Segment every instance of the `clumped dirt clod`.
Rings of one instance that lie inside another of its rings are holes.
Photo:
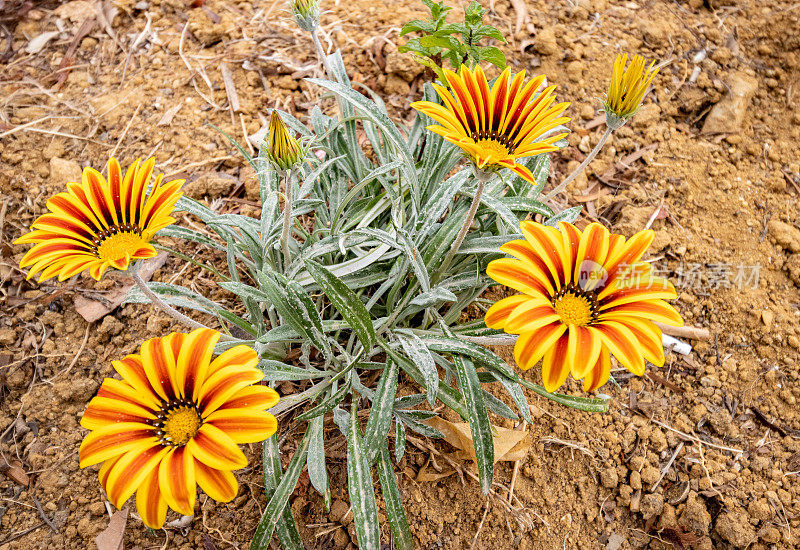
[[[605,91],[613,58],[619,52],[639,53],[665,63],[642,109],[555,204],[583,205],[586,220],[600,220],[628,235],[650,224],[657,234],[651,255],[658,269],[677,283],[678,306],[688,325],[710,329],[709,341],[694,340],[690,356],[671,355],[652,379],[613,372],[620,385],[602,388],[615,399],[608,415],[586,415],[532,396],[532,446],[523,461],[498,464],[494,494],[487,503],[469,474],[470,462],[456,464],[462,473],[418,484],[418,471],[449,467],[442,457],[454,451],[443,442],[410,443],[396,471],[418,548],[624,549],[635,548],[794,548],[799,546],[800,420],[797,411],[800,346],[800,107],[800,10],[790,2],[611,2],[604,0],[529,2],[520,20],[519,2],[495,0],[487,17],[511,39],[504,48],[515,69],[547,74],[561,99],[572,101],[570,146],[555,157],[554,186],[585,157],[603,133],[597,100]],[[64,285],[28,282],[16,267],[24,250],[11,244],[45,208],[45,201],[85,166],[102,167],[112,151],[125,164],[140,156],[155,155],[158,169],[172,177],[188,177],[187,192],[226,212],[257,215],[258,190],[246,162],[208,122],[243,142],[263,126],[265,109],[277,106],[303,118],[319,101],[319,91],[301,79],[318,73],[309,40],[285,17],[283,2],[209,0],[193,10],[174,0],[121,0],[99,4],[77,0],[59,6],[34,5],[16,25],[0,46],[0,304],[0,549],[85,548],[110,524],[108,510],[94,470],[79,470],[76,451],[84,434],[77,421],[114,360],[134,351],[141,341],[173,327],[170,319],[137,305],[124,305],[90,325],[74,309],[80,299],[104,303],[125,281],[82,277]],[[397,51],[401,24],[424,14],[422,4],[356,0],[324,5],[323,46],[341,48],[352,79],[380,93],[396,118],[410,119],[408,104],[420,95],[422,69]],[[244,449],[252,466],[238,473],[240,493],[232,503],[220,504],[200,496],[192,523],[151,534],[131,512],[125,533],[126,548],[245,548],[265,504],[257,444]],[[304,474],[290,502],[308,548],[352,548],[355,544],[342,452],[333,429],[330,471],[334,502],[329,513]],[[152,279],[177,282],[219,301],[228,298],[203,271],[171,259]],[[205,250],[183,250],[202,262],[224,261]],[[37,37],[54,32],[35,55],[25,50]],[[283,443],[284,458],[295,451],[296,431]],[[239,109],[229,105],[233,85]],[[295,385],[284,383],[280,393],[296,391]],[[381,523],[385,543],[390,529]]]

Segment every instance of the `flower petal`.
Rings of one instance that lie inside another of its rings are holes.
[[[564,335],[556,340],[552,347],[545,353],[542,364],[542,373],[543,385],[548,392],[553,392],[563,385],[570,371],[570,366],[568,360],[568,336]]]
[[[606,260],[609,247],[609,230],[599,223],[592,223],[583,231],[579,245],[572,279],[577,282],[582,289],[588,291],[594,291],[599,285],[607,283],[607,270],[602,266]]]
[[[618,322],[611,321],[596,324],[595,327],[600,333],[605,344],[623,366],[631,372],[638,376],[643,375],[645,366],[643,356],[639,345],[634,334],[625,326]]]
[[[487,311],[485,317],[485,323],[487,327],[495,329],[503,329],[510,314],[520,305],[530,300],[530,296],[523,294],[516,294],[497,301]]]
[[[195,458],[210,467],[220,470],[231,470],[243,468],[247,465],[247,460],[243,453],[232,439],[220,429],[208,423],[204,423],[196,435],[185,446]]]
[[[277,392],[268,386],[256,385],[243,388],[231,396],[218,410],[237,408],[243,408],[259,410],[269,409],[274,406],[279,402],[280,398]]]
[[[660,300],[643,300],[629,303],[603,310],[598,317],[601,320],[615,320],[623,322],[631,317],[636,318],[659,322],[673,326],[683,326],[683,319],[673,306],[664,301]]]
[[[569,325],[569,332],[568,362],[571,366],[571,370],[572,374],[575,379],[583,379],[588,371],[596,364],[602,345],[602,340],[593,327],[583,327],[575,325]]]
[[[153,338],[144,342],[141,347],[141,354],[143,367],[149,382],[151,386],[161,399],[168,401],[174,400],[179,394],[174,377],[176,369],[176,362],[168,339],[162,338]]]
[[[506,322],[504,330],[508,333],[517,334],[534,331],[548,324],[560,321],[560,317],[555,311],[551,303],[543,299],[538,299],[532,298],[519,306],[511,313]]]
[[[523,370],[527,370],[534,366],[544,355],[548,350],[564,333],[568,327],[559,321],[543,327],[538,330],[524,333],[519,336],[514,348],[515,360],[518,366]]]
[[[146,424],[129,422],[122,422],[104,426],[89,433],[81,444],[79,451],[79,467],[84,468],[99,463],[122,454],[138,446],[142,440],[153,439],[154,429]]]
[[[594,391],[604,385],[608,380],[610,376],[610,356],[608,348],[604,345],[602,345],[600,354],[596,363],[589,371],[584,379],[584,392]]]
[[[143,481],[139,487],[136,496],[137,511],[143,522],[146,526],[152,529],[160,529],[163,525],[165,520],[168,507],[167,503],[160,491],[159,482],[158,470],[153,470]]]
[[[215,426],[227,434],[236,444],[251,443],[262,441],[270,437],[276,432],[277,422],[274,416],[268,412],[251,409],[219,409],[212,413],[206,418],[206,422]]]
[[[107,397],[96,396],[89,403],[80,423],[82,427],[90,430],[94,430],[109,424],[124,422],[146,423],[156,418],[156,416],[152,411],[135,404]]]
[[[189,396],[194,397],[195,389],[202,385],[205,380],[212,357],[214,348],[220,337],[220,333],[211,329],[199,328],[187,334],[181,343],[177,357],[175,376],[175,383],[181,397]]]
[[[166,503],[174,510],[184,515],[193,515],[196,497],[195,464],[193,454],[188,445],[169,449],[168,453],[161,462],[158,473],[159,489]]]
[[[209,497],[218,502],[229,502],[235,497],[238,491],[238,484],[233,473],[227,470],[220,470],[209,467],[199,461],[195,461],[195,469],[197,482],[200,487]]]
[[[141,440],[138,446],[131,449],[123,455],[119,459],[108,473],[105,488],[110,500],[115,507],[120,508],[137,489],[142,483],[156,468],[167,453],[168,449],[159,444],[155,437],[145,440]]]

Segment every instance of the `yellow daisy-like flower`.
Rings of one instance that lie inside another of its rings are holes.
[[[646,67],[646,61],[641,55],[635,55],[627,69],[625,67],[628,55],[618,55],[614,63],[610,87],[604,102],[604,108],[607,118],[611,117],[617,124],[621,125],[636,113],[655,75],[659,72],[659,68],[653,68],[654,62],[650,63],[649,67]]]
[[[279,170],[289,170],[302,161],[305,152],[298,140],[292,137],[277,111],[273,110],[271,114],[266,156]]]
[[[273,389],[257,384],[264,376],[256,367],[259,358],[253,349],[242,345],[228,350],[212,361],[212,351],[221,334],[209,329],[198,329],[188,334],[176,333],[146,341],[141,348],[141,354],[130,355],[112,365],[122,379],[106,378],[82,417],[81,425],[91,431],[80,445],[79,464],[82,468],[102,463],[98,476],[111,502],[119,509],[135,491],[138,512],[146,526],[159,529],[164,523],[168,507],[184,515],[193,515],[197,485],[214,500],[227,503],[237,495],[238,485],[232,471],[247,466],[247,459],[237,444],[261,441],[276,433],[276,418],[265,410],[277,404],[279,397]]]
[[[570,120],[570,118],[560,116],[570,103],[553,104],[555,86],[550,86],[537,94],[546,77],[540,75],[523,85],[525,70],[512,77],[510,68],[506,68],[490,89],[484,73],[479,65],[474,71],[463,65],[459,75],[452,71],[445,70],[446,81],[452,92],[437,84],[433,84],[444,105],[426,101],[413,102],[410,106],[435,120],[439,125],[432,125],[427,128],[460,147],[479,170],[492,171],[507,167],[529,182],[535,183],[533,176],[526,167],[517,163],[517,159],[557,150],[553,144],[566,136],[565,132],[536,141],[545,133]]]
[[[141,163],[138,159],[123,175],[117,159],[111,158],[107,163],[108,179],[92,168],[84,168],[80,183],[68,183],[66,192],[59,193],[47,201],[49,212],[37,218],[31,227],[32,231],[17,239],[14,244],[35,244],[20,261],[20,268],[30,267],[28,279],[40,272],[39,282],[56,276],[63,281],[85,270],[97,281],[110,266],[124,271],[132,261],[154,257],[157,251],[149,243],[157,231],[175,222],[170,215],[181,194],[180,189],[185,180],[163,181],[163,174],[159,174],[149,194],[147,188],[154,168],[154,158]]]
[[[560,222],[559,229],[526,221],[520,224],[525,240],[514,240],[502,246],[500,250],[515,257],[494,260],[487,266],[487,274],[496,281],[523,293],[505,298],[495,303],[485,314],[486,326],[519,335],[515,347],[515,359],[520,368],[528,370],[542,358],[542,375],[545,388],[552,392],[562,385],[570,372],[575,379],[584,379],[585,392],[597,389],[608,381],[610,370],[610,351],[626,369],[640,376],[644,374],[645,360],[663,367],[664,357],[661,331],[652,321],[681,327],[683,322],[676,310],[664,300],[676,298],[676,291],[668,280],[653,276],[650,263],[639,261],[653,239],[653,230],[641,231],[629,239],[611,233],[601,224],[591,223],[583,232],[571,224]]]

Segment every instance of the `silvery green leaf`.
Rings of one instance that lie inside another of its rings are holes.
[[[325,461],[325,454],[323,433],[324,421],[324,416],[319,416],[312,419],[309,423],[308,429],[311,433],[311,438],[307,458],[307,463],[311,485],[324,497],[325,509],[330,512],[331,502],[331,494],[328,482],[328,476]]]
[[[468,419],[476,456],[480,482],[483,493],[488,494],[491,488],[494,472],[494,443],[483,392],[473,363],[469,358],[455,354],[453,359],[461,392],[464,398],[468,415]]]
[[[402,334],[398,334],[398,338],[404,351],[411,361],[415,363],[424,378],[426,391],[429,405],[434,408],[439,382],[439,375],[433,357],[428,349],[418,336],[411,332]]]
[[[357,417],[356,402],[351,404],[350,428],[347,433],[347,465],[348,489],[359,548],[370,549],[378,549],[380,545],[380,534],[375,495],[370,469],[367,450],[364,445]]]
[[[281,480],[282,474],[282,469],[278,445],[275,437],[271,437],[263,443],[263,456],[265,491],[267,498],[272,498]],[[286,505],[276,523],[275,529],[284,550],[305,550],[294,520],[291,508]]]
[[[430,282],[428,273],[422,257],[419,251],[406,231],[401,228],[397,228],[398,243],[400,241],[410,263],[418,282],[422,288],[423,292],[430,292]]]
[[[438,286],[416,296],[410,301],[410,305],[418,306],[422,308],[432,307],[441,305],[442,303],[456,301],[457,297],[452,291],[442,286]]]
[[[461,255],[476,254],[502,254],[500,247],[510,241],[525,238],[520,234],[509,234],[507,235],[495,236],[473,237],[465,239],[457,253]]]
[[[283,515],[287,505],[289,498],[295,487],[306,462],[306,455],[310,440],[310,435],[308,429],[282,477],[278,474],[280,481],[274,490],[257,526],[249,550],[267,550],[274,531],[276,524]],[[270,464],[275,471],[280,472],[280,458],[275,464],[275,458],[265,456],[264,460],[265,468]],[[265,444],[265,454],[268,448]]]
[[[224,250],[224,247],[216,241],[198,232],[191,229],[176,225],[170,225],[158,231],[157,235],[181,239],[190,241],[209,246],[218,250]]]
[[[551,208],[536,200],[528,197],[514,196],[502,197],[500,200],[513,211],[517,211],[527,213],[540,214],[544,216],[552,216],[553,212]]]
[[[557,227],[557,223],[561,221],[572,223],[577,219],[580,214],[581,210],[581,206],[576,206],[564,210],[546,220],[545,220],[544,224],[550,226]]]
[[[323,415],[330,411],[339,404],[350,391],[351,385],[349,378],[341,387],[335,391],[332,391],[317,405],[296,417],[296,420],[301,421],[306,421]]]
[[[510,407],[509,407],[499,399],[486,390],[483,390],[483,397],[487,407],[493,412],[501,417],[513,420],[518,420],[519,418]]]
[[[406,432],[405,427],[401,421],[397,420],[395,423],[396,432],[395,447],[395,459],[398,463],[402,459],[405,450],[406,436]]]
[[[431,350],[439,352],[451,353],[454,357],[457,355],[465,355],[479,362],[489,369],[494,369],[513,381],[518,381],[519,377],[501,358],[489,350],[481,346],[463,340],[456,337],[440,336],[423,336],[419,339]]]
[[[408,428],[426,437],[438,439],[443,439],[444,435],[438,430],[424,423],[418,421],[413,418],[398,411],[395,416]]]
[[[307,80],[331,91],[351,105],[357,108],[376,125],[391,142],[401,158],[403,170],[412,190],[412,198],[417,205],[417,211],[419,206],[419,184],[416,172],[413,168],[414,160],[405,141],[395,125],[387,115],[365,97],[351,88],[340,83],[319,79],[307,79]]]
[[[383,439],[381,443],[378,461],[378,472],[387,515],[392,533],[394,546],[399,550],[413,550],[414,546],[413,540],[403,507],[394,471],[389,456],[387,441]]]
[[[350,323],[352,328],[358,335],[364,347],[369,350],[375,342],[375,330],[370,316],[360,298],[329,270],[312,260],[307,260],[305,264],[307,270],[320,286],[342,316],[346,320]]]
[[[385,444],[391,424],[394,408],[394,402],[397,389],[399,367],[394,361],[387,360],[386,365],[379,379],[365,431],[364,438],[364,446],[371,464],[377,455],[381,446]]]
[[[317,378],[330,377],[332,373],[310,368],[303,368],[287,364],[279,361],[266,359],[260,359],[258,367],[264,374],[264,381],[297,381],[313,379]]]

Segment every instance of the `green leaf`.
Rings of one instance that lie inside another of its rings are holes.
[[[504,36],[501,31],[494,27],[489,25],[483,25],[475,32],[483,37],[495,39],[501,42],[505,43],[507,42]]]
[[[366,450],[363,443],[357,416],[356,401],[351,404],[350,426],[347,435],[347,455],[348,489],[357,538],[358,546],[365,549],[378,549],[380,545],[380,533],[375,494]]]
[[[294,281],[287,280],[283,277],[282,281],[286,284],[288,303],[301,317],[309,339],[316,348],[321,351],[326,360],[330,360],[332,356],[331,348],[323,328],[322,320],[311,297],[307,294],[301,286]]]
[[[345,320],[349,322],[352,328],[356,333],[365,349],[370,349],[374,344],[376,339],[375,330],[369,314],[360,298],[337,277],[320,264],[311,260],[305,260],[305,266],[309,273],[325,293]]]
[[[440,48],[450,50],[458,50],[460,45],[458,41],[454,38],[449,36],[442,36],[428,35],[420,38],[420,43],[423,47],[430,48]]]
[[[386,365],[380,377],[365,430],[364,443],[370,464],[374,461],[382,445],[384,445],[391,425],[398,382],[398,376],[399,366],[393,361],[387,359]]]
[[[557,227],[557,223],[561,221],[572,223],[577,219],[580,214],[581,210],[581,206],[576,206],[564,210],[546,220],[545,220],[544,224],[550,226]]]
[[[403,25],[399,36],[403,36],[411,32],[419,32],[432,33],[435,29],[435,25],[429,21],[421,20],[413,20]]]
[[[402,422],[398,420],[395,423],[396,432],[395,447],[395,460],[399,462],[402,458],[404,454],[406,441],[406,432],[405,427]]]
[[[431,407],[434,407],[436,399],[439,382],[439,377],[434,358],[427,347],[416,334],[409,332],[397,336],[404,351],[409,358],[418,368],[424,378],[428,402]]]
[[[276,437],[271,437],[263,442],[263,457],[265,489],[265,496],[270,499],[274,494],[281,480],[282,468],[279,449]],[[275,528],[279,540],[285,550],[304,550],[304,546],[298,530],[290,507],[285,506],[282,513],[277,522]]]
[[[449,353],[454,356],[459,355],[463,355],[468,356],[490,369],[496,370],[508,378],[514,381],[519,381],[519,377],[509,365],[502,359],[485,347],[466,341],[456,337],[438,336],[422,336],[421,341],[432,351]]]
[[[308,429],[288,466],[267,505],[257,526],[249,550],[265,550],[269,549],[269,543],[277,523],[286,509],[289,498],[295,487],[306,462],[306,455],[310,440],[310,435]],[[275,467],[280,471],[280,458],[275,465],[275,458],[266,455],[268,447],[265,442],[265,454],[264,463],[266,476],[268,466],[274,477]]]
[[[491,63],[500,69],[504,69],[507,63],[505,55],[501,50],[493,46],[479,48],[479,55],[481,60]]]
[[[400,550],[414,550],[413,540],[403,507],[394,471],[389,456],[387,440],[381,442],[380,454],[378,462],[378,472],[383,496],[386,507],[386,511],[393,537],[394,547]]]
[[[295,420],[302,421],[306,421],[318,417],[320,417],[330,411],[343,400],[346,395],[351,391],[351,383],[349,377],[339,389],[333,392],[320,403],[307,411],[297,416]]]
[[[452,355],[459,383],[459,387],[465,401],[472,438],[474,444],[481,487],[484,494],[488,494],[491,488],[494,471],[494,446],[490,423],[483,393],[474,364],[469,358],[459,355]]]
[[[264,381],[299,381],[327,377],[331,376],[331,373],[310,368],[303,368],[287,364],[276,360],[264,359],[259,360],[258,368],[264,373]]]
[[[324,416],[319,416],[312,419],[309,423],[308,429],[311,433],[311,438],[307,458],[307,463],[310,480],[312,485],[324,498],[326,511],[330,511],[331,501],[331,494],[328,482],[328,476],[325,461],[325,454],[323,433],[324,421]]]

